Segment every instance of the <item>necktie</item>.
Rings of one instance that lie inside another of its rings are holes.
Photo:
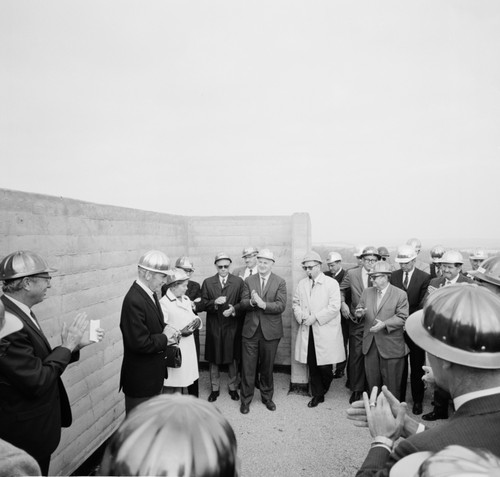
[[[157,308],[161,316],[163,317],[163,315],[160,303],[157,296],[155,292],[153,292],[153,298],[155,302]]]
[[[251,268],[249,271],[249,275],[252,275],[253,274],[253,270]]]
[[[408,288],[409,281],[408,278],[409,278],[408,276],[408,272],[405,272],[405,276],[403,284],[404,289],[407,290]]]
[[[221,285],[222,289],[224,288],[226,283],[226,279],[224,277],[221,282]]]
[[[262,277],[261,282],[261,290],[263,294],[264,291],[266,278]]]
[[[372,280],[370,276],[368,274],[367,279],[367,288],[372,287]]]
[[[314,289],[315,283],[314,279],[312,279],[311,277],[311,294],[312,292],[313,287]]]
[[[36,317],[34,313],[30,310],[30,315],[36,326],[39,330],[41,330],[40,326]]]
[[[383,291],[379,290],[377,292],[377,312],[378,310],[379,309],[382,298],[382,292]]]

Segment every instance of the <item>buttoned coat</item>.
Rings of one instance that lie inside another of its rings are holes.
[[[380,356],[385,359],[400,358],[406,355],[409,351],[405,342],[403,334],[405,322],[408,316],[409,310],[408,300],[405,292],[389,284],[377,311],[377,289],[374,287],[367,288],[361,296],[359,306],[365,308],[363,339],[363,354],[366,355],[373,341],[375,341]],[[382,330],[376,333],[370,332],[370,328],[375,324],[375,319],[384,322],[385,326]]]
[[[424,300],[430,281],[430,275],[427,273],[415,267],[414,269],[406,291],[409,304],[409,313],[410,315],[416,311],[422,309]],[[390,283],[400,289],[404,290],[403,282],[404,280],[404,271],[401,269],[395,271],[391,274]]]
[[[345,354],[340,316],[340,289],[336,280],[321,273],[315,280],[315,285],[311,290],[311,279],[305,278],[300,281],[293,298],[293,310],[295,319],[299,325],[295,345],[295,359],[301,363],[307,363],[309,336],[309,331],[312,325],[317,364],[322,365],[337,363],[345,360]],[[302,324],[302,320],[308,318],[311,313],[317,320],[310,326]]]
[[[427,292],[424,298],[425,303],[425,299],[429,296],[433,289],[441,288],[445,286],[446,280],[444,276],[440,276],[442,277],[438,277],[431,279],[428,287]],[[458,277],[456,283],[473,283],[473,280],[472,280],[466,276],[459,272]]]
[[[243,337],[248,338],[252,338],[260,324],[263,335],[266,340],[273,340],[283,338],[283,331],[282,314],[285,309],[287,297],[286,284],[285,280],[271,272],[266,281],[264,290],[261,290],[261,282],[259,274],[250,276],[246,279],[241,304],[242,308],[246,311],[245,319],[242,332]],[[266,304],[265,310],[251,304],[251,293],[252,289],[256,291]]]
[[[228,364],[239,358],[240,351],[238,345],[238,324],[241,319],[240,308],[240,302],[244,287],[244,283],[242,279],[231,274],[228,274],[224,288],[222,288],[219,275],[215,275],[204,280],[202,286],[202,293],[199,311],[206,311],[206,331],[205,358],[209,363],[222,364]],[[231,304],[235,309],[235,316],[224,317],[223,312],[228,309]],[[223,305],[216,305],[215,300],[221,296],[226,296],[226,303]]]

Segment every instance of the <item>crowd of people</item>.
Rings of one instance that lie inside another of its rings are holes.
[[[347,414],[359,425],[368,427],[375,440],[358,475],[388,475],[392,467],[408,455],[421,451],[437,452],[452,444],[485,449],[498,456],[500,405],[500,279],[500,256],[489,257],[480,249],[470,256],[472,270],[465,274],[462,253],[439,246],[432,248],[430,265],[419,260],[420,242],[414,238],[398,248],[393,265],[386,247],[361,247],[356,253],[358,265],[345,271],[340,253],[331,251],[325,259],[327,271],[323,272],[323,258],[312,250],[300,260],[305,275],[293,292],[292,307],[297,326],[294,360],[307,365],[311,398],[306,406],[313,408],[324,402],[332,381],[346,375],[351,407]],[[198,475],[199,465],[212,466],[204,475],[237,475],[236,439],[231,427],[211,404],[221,395],[221,367],[228,370],[228,396],[239,403],[241,414],[247,415],[257,388],[263,405],[275,412],[273,370],[279,342],[283,336],[283,314],[287,301],[286,281],[274,273],[275,256],[271,250],[249,246],[241,254],[246,266],[232,270],[232,258],[222,251],[214,256],[215,273],[200,284],[192,280],[194,261],[183,255],[173,265],[166,254],[153,249],[138,259],[137,277],[123,300],[120,323],[124,346],[119,389],[124,392],[126,419],[109,444],[103,463],[102,475],[122,475],[165,474],[166,469],[181,469],[189,461],[191,475]],[[61,345],[52,350],[31,308],[44,299],[53,271],[42,257],[32,252],[18,251],[0,261],[0,279],[3,284],[0,313],[0,466],[9,465],[10,476],[17,465],[23,467],[25,475],[47,475],[51,455],[59,443],[62,427],[71,425],[71,408],[60,377],[69,363],[79,360],[79,349],[102,340],[105,331],[99,328],[91,341],[86,314],[78,314],[69,326],[62,324]],[[421,417],[428,421],[447,418],[451,408],[453,415],[449,422],[429,431],[410,415],[405,401],[409,374],[413,416],[422,414],[426,382],[435,382],[434,409]],[[199,380],[201,312],[205,312],[205,359],[209,365],[210,388],[207,402],[201,402]],[[161,442],[176,440],[177,460],[160,455]],[[166,358],[174,348],[181,359],[173,363]],[[196,439],[197,459],[189,455]],[[192,423],[181,431],[182,421]],[[138,439],[144,442],[132,452]],[[407,438],[396,446],[397,438]]]

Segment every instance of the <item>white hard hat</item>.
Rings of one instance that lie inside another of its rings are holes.
[[[462,254],[459,252],[454,250],[450,250],[450,251],[445,252],[439,261],[441,262],[439,263],[449,263],[453,264],[456,263],[463,264],[464,260]]]
[[[400,263],[407,263],[416,258],[417,254],[414,247],[410,245],[403,245],[399,247],[398,248],[397,255],[395,259],[395,262]]]
[[[327,257],[326,262],[328,264],[339,261],[342,261],[342,257],[339,253],[335,252],[329,252]]]

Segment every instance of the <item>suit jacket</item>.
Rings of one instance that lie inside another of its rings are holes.
[[[238,329],[242,329],[238,325],[241,319],[240,308],[240,302],[244,287],[244,283],[242,279],[231,274],[228,274],[224,289],[221,285],[219,275],[215,275],[204,280],[202,286],[202,294],[200,307],[200,311],[206,311],[206,331],[205,358],[208,362],[218,364],[225,364],[230,363],[234,360],[239,358],[238,335]],[[235,309],[235,316],[224,317],[223,313],[231,304]],[[226,303],[223,305],[216,305],[214,300],[221,296],[226,296]]]
[[[483,448],[490,451],[500,457],[500,394],[490,395],[491,396],[480,397],[467,402],[460,407],[450,419],[435,427],[401,441],[396,447],[392,453],[381,447],[376,447],[371,449],[356,476],[361,477],[373,476],[382,477],[387,477],[393,465],[399,460],[408,455],[421,451],[427,451],[436,452],[449,445],[460,445],[468,447]]]
[[[406,291],[409,304],[409,315],[421,309],[422,309],[425,295],[426,295],[430,280],[430,275],[417,268],[414,268],[413,273],[409,282],[407,291],[405,290],[403,285],[404,277],[404,273],[401,269],[394,271],[391,275],[390,283],[400,289]]]
[[[403,357],[408,353],[408,349],[404,340],[404,324],[408,316],[408,300],[405,292],[389,284],[377,311],[377,290],[374,286],[369,288],[364,291],[360,299],[359,306],[367,309],[364,318],[364,322],[363,345],[362,346],[363,354],[367,354],[373,340],[375,340],[380,356],[386,359]],[[385,323],[386,327],[377,333],[370,332],[369,329],[373,326],[376,319]]]
[[[362,293],[365,288],[363,283],[362,274],[362,267],[358,267],[351,269],[347,270],[342,281],[340,285],[340,290],[342,295],[347,304],[347,298],[350,291],[350,310],[352,315],[354,316],[354,312],[359,302]]]
[[[346,273],[346,270],[342,268],[340,272],[335,276],[334,276],[332,272],[328,271],[324,272],[325,275],[335,279],[338,283],[340,287],[340,283],[341,284]]]
[[[161,392],[166,372],[164,360],[167,343],[167,337],[163,333],[165,326],[163,314],[143,288],[135,281],[124,298],[121,312],[120,327],[122,333],[124,352],[120,380],[120,387],[127,396],[139,398],[155,396]]]
[[[435,288],[440,288],[444,286],[445,286],[446,280],[444,276],[440,276],[442,277],[437,277],[431,280],[428,287],[427,292],[424,298],[424,301],[431,292],[432,294],[432,289]],[[473,280],[472,280],[461,273],[459,273],[456,283],[473,283]]]
[[[260,324],[263,335],[266,340],[271,340],[280,339],[283,335],[283,331],[282,314],[285,309],[287,297],[286,284],[285,280],[272,272],[268,277],[265,285],[265,289],[261,291],[261,282],[259,274],[253,275],[246,279],[241,304],[242,308],[246,311],[245,319],[242,332],[242,336],[246,338],[252,338]],[[251,290],[255,290],[266,303],[265,310],[251,304]]]
[[[60,346],[52,349],[44,334],[22,310],[4,294],[1,298],[7,312],[17,316],[23,323],[22,329],[3,338],[0,347],[0,437],[34,456],[50,455],[57,447],[60,441],[61,427],[68,427],[72,421],[71,410],[67,394],[60,376],[69,363],[79,359],[79,352],[72,353],[66,348]]]

